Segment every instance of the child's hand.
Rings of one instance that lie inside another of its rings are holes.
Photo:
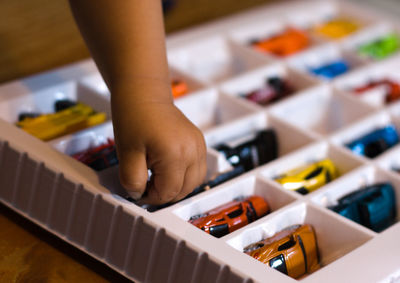
[[[152,173],[150,185],[147,189],[147,196],[142,201],[151,204],[161,204],[182,199],[205,180],[206,168],[206,149],[204,139],[200,131],[170,102],[165,103],[153,102],[142,102],[134,105],[119,103],[113,109],[114,126],[120,164],[120,181],[134,199],[140,198],[145,191],[148,176],[147,169],[151,169]],[[120,109],[123,104],[128,109]]]
[[[133,198],[138,199],[146,190],[147,168],[151,169],[153,174],[147,197],[143,200],[151,204],[160,204],[181,199],[202,183],[206,172],[206,151],[203,137],[199,130],[185,118],[183,114],[173,105],[169,72],[165,47],[165,39],[161,4],[160,0],[144,0],[122,1],[96,0],[88,1],[70,0],[72,10],[93,57],[111,92],[113,124],[120,164],[120,179]]]

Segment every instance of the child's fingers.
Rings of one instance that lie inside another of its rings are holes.
[[[175,162],[165,159],[162,163],[152,169],[152,177],[153,179],[149,188],[148,189],[146,197],[142,199],[143,202],[155,205],[163,204],[171,201],[181,192],[184,180],[185,172],[185,167],[175,161]]]
[[[199,162],[192,165],[186,170],[183,186],[181,191],[172,201],[172,202],[176,202],[182,199],[188,195],[190,193],[197,187],[204,182],[205,177],[206,173],[206,163]]]
[[[147,166],[146,161],[146,157],[145,153],[138,151],[131,151],[127,153],[122,153],[123,156],[120,157],[120,165],[119,169],[120,179],[121,183],[127,191],[130,196],[135,199],[139,199],[143,194],[145,192],[148,176]]]

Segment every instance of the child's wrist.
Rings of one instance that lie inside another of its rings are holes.
[[[171,104],[173,103],[173,99],[171,91],[171,85],[169,79],[167,80],[160,79],[154,78],[135,78],[131,80],[127,80],[123,81],[121,80],[110,85],[111,95],[113,103],[139,104],[148,103],[160,103]]]

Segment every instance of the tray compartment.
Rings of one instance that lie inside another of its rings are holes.
[[[393,58],[392,60],[378,63],[361,69],[342,77],[335,81],[334,87],[350,95],[367,103],[376,108],[382,108],[386,106],[385,97],[387,92],[385,87],[378,87],[368,90],[361,94],[355,94],[354,89],[364,86],[371,82],[388,79],[394,82],[400,83],[400,74],[397,67],[398,63],[400,62],[398,58],[397,59]]]
[[[72,155],[79,152],[86,150],[90,148],[99,146],[107,142],[107,139],[114,139],[113,128],[111,121],[105,123],[79,132],[74,134],[69,135],[50,141],[49,144],[58,151],[59,151],[67,155]]]
[[[231,235],[231,237],[227,237],[226,242],[235,249],[242,252],[244,247],[261,240],[270,237],[283,229],[292,225],[303,224],[310,224],[313,226],[316,236],[321,268],[333,262],[346,254],[359,247],[372,238],[371,234],[359,229],[346,222],[340,221],[340,219],[313,205],[304,203],[296,203],[290,206],[247,226]],[[335,227],[335,231],[340,231],[340,233],[332,233],[331,227]],[[314,273],[318,273],[319,269]]]
[[[396,210],[399,211],[400,207],[400,178],[392,174],[389,174],[381,169],[371,165],[367,165],[352,172],[342,178],[336,182],[328,185],[322,190],[315,193],[311,198],[312,202],[323,207],[331,206],[337,204],[337,200],[343,196],[356,190],[364,186],[371,185],[378,183],[387,182],[391,183],[395,191],[396,199]],[[373,231],[361,225],[354,222],[357,225],[373,233]],[[396,223],[400,219],[399,215],[396,216]],[[351,222],[353,222],[337,214],[341,217]]]
[[[278,157],[285,155],[316,140],[314,137],[303,131],[298,129],[287,123],[271,116],[266,112],[258,112],[260,113],[253,114],[238,120],[224,125],[218,128],[205,132],[205,138],[207,146],[211,147],[224,142],[252,134],[253,134],[260,130],[271,128],[275,130],[278,142]]]
[[[315,133],[324,136],[330,135],[340,129],[345,127],[370,114],[374,109],[370,106],[359,101],[345,96],[337,92],[327,85],[323,85],[306,91],[302,94],[287,100],[272,108],[271,113],[281,119],[290,123],[295,126]]]
[[[256,24],[254,23],[243,26],[230,33],[229,37],[232,38],[233,41],[261,54],[265,55],[268,59],[272,60],[282,57],[273,53],[260,51],[253,48],[250,44],[252,40],[268,40],[268,39],[281,34],[285,32],[289,28],[293,28],[302,32],[309,37],[309,42],[308,46],[303,49],[296,52],[297,53],[301,52],[305,50],[318,43],[314,37],[306,31],[307,24],[303,22],[298,22],[295,24],[294,22],[288,23],[284,21],[263,21]]]
[[[200,128],[203,132],[211,128],[234,120],[252,113],[254,109],[248,105],[240,103],[234,98],[222,94],[213,88],[202,91],[200,91],[189,96],[180,98],[176,101],[176,105],[190,121]]]
[[[274,178],[290,170],[303,165],[329,158],[334,164],[338,172],[339,177],[330,182],[336,182],[337,179],[351,171],[363,165],[364,163],[357,159],[352,155],[330,144],[325,141],[312,144],[306,147],[301,149],[265,166],[259,170],[260,175],[274,183],[280,188],[285,191],[283,187],[278,183],[274,181]],[[317,191],[328,185],[328,184],[316,190]],[[301,196],[295,192],[291,192],[296,195]],[[308,194],[315,194],[312,192]]]
[[[168,61],[171,66],[185,74],[187,73],[202,82],[207,83],[213,83],[221,81],[246,71],[260,67],[271,62],[267,58],[248,49],[232,42],[220,36],[209,37],[178,48],[173,49],[168,52]]]
[[[74,81],[70,81],[35,92],[18,95],[10,99],[6,100],[0,102],[0,118],[10,123],[14,123],[18,121],[18,115],[22,112],[29,112],[52,113],[54,112],[54,102],[61,99],[68,99],[84,103],[92,107],[99,112],[105,112],[110,119],[111,115],[111,112],[108,100],[106,100],[98,93],[83,86]]]
[[[379,128],[387,126],[391,124],[395,126],[397,134],[399,134],[400,127],[400,123],[399,119],[393,117],[386,111],[380,111],[369,116],[359,121],[340,131],[334,135],[330,137],[330,140],[333,144],[341,146],[345,150],[354,154],[356,158],[360,158],[364,160],[370,159],[368,157],[357,155],[348,148],[345,145]],[[399,145],[396,145],[391,148],[385,151],[385,153],[390,152]]]
[[[400,45],[395,52],[391,54],[384,58],[376,58],[368,56],[359,53],[359,47],[366,44],[379,40],[384,37],[390,34],[394,34],[395,36],[400,37],[399,29],[392,25],[387,23],[380,23],[373,26],[371,26],[361,31],[353,36],[351,36],[345,40],[342,44],[345,50],[349,50],[361,58],[365,59],[370,62],[377,61],[391,57],[397,54],[400,50]]]
[[[316,85],[318,81],[308,76],[305,76],[297,71],[291,69],[282,64],[274,64],[245,74],[224,83],[220,85],[220,90],[224,93],[240,98],[241,100],[253,105],[257,105],[261,110],[263,107],[239,95],[246,94],[252,91],[263,88],[267,79],[269,78],[278,77],[288,82],[289,85],[293,88],[293,92],[288,96],[290,97],[306,89]],[[267,107],[286,99],[285,97],[281,100],[267,105]]]
[[[344,51],[334,44],[326,44],[308,50],[296,56],[294,56],[288,59],[288,64],[293,68],[326,82],[332,80],[332,78],[328,78],[314,74],[310,69],[318,68],[331,63],[335,62],[339,60],[345,60],[349,68],[345,73],[357,68],[365,63],[359,58],[348,52]],[[343,75],[343,74],[336,76],[335,75],[334,79]]]
[[[263,197],[267,202],[271,208],[271,212],[275,211],[296,200],[295,196],[286,193],[275,186],[268,183],[258,178],[253,174],[246,174],[239,178],[221,185],[189,201],[182,202],[180,206],[175,209],[173,213],[185,221],[189,220],[191,216],[203,213],[233,200],[238,197],[256,195]],[[186,224],[190,225],[192,224],[188,223]]]

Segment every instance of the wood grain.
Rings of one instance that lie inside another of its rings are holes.
[[[0,0],[0,83],[34,74],[80,60],[89,57],[89,53],[81,37],[70,12],[67,0]],[[267,2],[269,0],[249,0],[243,1],[221,0],[178,0],[175,8],[166,14],[165,25],[168,33],[226,15]]]

